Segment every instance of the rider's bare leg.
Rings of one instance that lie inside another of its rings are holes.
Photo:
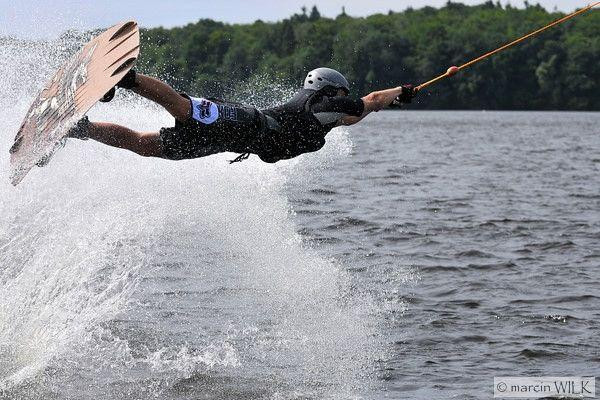
[[[136,86],[130,90],[162,106],[176,119],[183,121],[189,118],[191,111],[190,101],[186,98],[182,96],[167,84],[155,78],[138,73],[135,80]]]
[[[159,134],[158,132],[138,132],[120,125],[110,123],[90,122],[86,129],[85,136],[110,146],[127,149],[143,156],[161,157],[162,153],[162,147]],[[165,83],[157,79],[141,74],[136,74],[135,85],[131,90],[140,95],[162,106],[175,118],[183,122],[190,117],[191,111],[191,106],[189,100],[182,96],[171,87]]]
[[[116,124],[99,122],[89,123],[87,131],[87,137],[108,145],[129,150],[146,157],[161,157],[162,153],[162,146],[158,132],[138,132]]]

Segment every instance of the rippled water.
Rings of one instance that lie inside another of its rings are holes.
[[[600,212],[600,113],[426,112],[381,112],[355,128],[332,131],[323,151],[274,165],[262,164],[255,158],[230,167],[228,154],[184,162],[147,159],[89,142],[72,141],[44,169],[35,169],[17,189],[9,185],[8,148],[33,96],[57,62],[48,59],[41,74],[38,56],[47,49],[21,51],[12,45],[0,49],[17,60],[12,64],[0,62],[0,82],[14,94],[1,97],[0,176],[0,398],[5,399],[352,399],[491,398],[494,375],[595,375],[600,363],[599,310]],[[111,103],[95,106],[90,119],[115,121],[146,131],[172,123],[166,113],[145,102],[121,95]]]
[[[322,254],[336,257],[352,274],[356,286],[370,290],[383,306],[384,302],[405,303],[405,311],[386,314],[383,332],[388,347],[386,360],[379,365],[378,379],[384,382],[381,398],[491,398],[493,376],[594,376],[600,369],[600,279],[597,274],[600,263],[600,113],[408,112],[403,113],[382,113],[350,131],[354,147],[351,155],[325,171],[312,187],[290,188],[298,221],[306,240],[317,244]],[[385,289],[400,271],[412,271],[411,285],[395,282],[393,293]]]

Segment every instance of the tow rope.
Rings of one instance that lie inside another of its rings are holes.
[[[457,67],[458,66],[452,66],[443,74],[419,85],[414,89],[420,90],[447,77],[451,77],[460,71],[472,65],[489,57],[513,46],[552,27],[562,23],[576,16],[586,12],[600,4],[600,1],[599,1],[563,17],[545,26],[523,36],[498,48]]]

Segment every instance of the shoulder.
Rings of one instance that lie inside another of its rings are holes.
[[[323,97],[322,100],[314,105],[313,111],[318,112],[335,112],[355,116],[361,116],[364,110],[364,103],[362,99],[343,96],[337,96],[335,97]]]
[[[266,112],[283,113],[290,112],[295,113],[305,111],[307,104],[314,103],[316,91],[312,90],[304,89],[300,89],[287,101],[279,105],[262,110],[262,111]]]

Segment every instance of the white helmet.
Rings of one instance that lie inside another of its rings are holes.
[[[332,87],[338,89],[342,89],[349,93],[349,84],[346,78],[339,72],[330,68],[320,67],[309,72],[304,82],[304,89],[312,89],[318,91],[327,87]]]

